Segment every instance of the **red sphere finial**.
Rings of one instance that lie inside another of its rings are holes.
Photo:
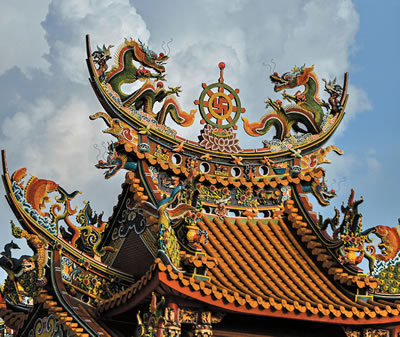
[[[220,82],[218,83],[224,83],[223,72],[223,71],[225,67],[225,63],[224,62],[220,62],[218,66],[219,66],[220,70],[220,77],[218,81]]]

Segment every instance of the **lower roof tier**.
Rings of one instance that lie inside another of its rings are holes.
[[[158,258],[150,268],[134,285],[100,304],[99,311],[111,316],[119,315],[134,308],[154,290],[167,288],[173,294],[191,298],[223,310],[256,315],[346,324],[378,324],[398,321],[400,304],[376,300],[371,296],[353,296],[340,287],[341,281],[358,289],[377,287],[376,280],[363,276],[346,274],[339,268],[322,268],[320,259],[310,257],[307,247],[307,242],[303,242],[293,230],[293,223],[289,220],[278,219],[250,220],[241,219],[234,220],[226,218],[222,221],[216,217],[206,216],[199,224],[200,229],[208,232],[208,244],[204,245],[204,249],[208,256],[216,261],[207,271],[208,278],[201,280],[176,271],[172,266],[165,264]],[[336,278],[328,272],[334,269],[340,276]],[[288,202],[288,214],[292,204]]]

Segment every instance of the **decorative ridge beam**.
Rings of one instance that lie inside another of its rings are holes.
[[[84,331],[87,333],[87,336],[97,337],[101,332],[104,337],[113,337],[93,320],[91,315],[84,309],[82,304],[69,295],[66,290],[63,283],[60,269],[61,263],[60,264],[61,257],[59,251],[53,251],[52,254],[50,272],[51,270],[51,279],[54,292],[56,297],[55,301],[59,302],[64,311],[77,323],[66,325],[72,328],[76,328],[76,334],[81,333]]]
[[[279,185],[287,186],[289,183],[298,184],[302,181],[309,182],[314,178],[321,178],[322,174],[320,170],[311,170],[304,173],[300,173],[298,176],[294,177],[288,174],[281,176],[275,176],[256,179],[254,178],[250,181],[246,181],[243,177],[239,178],[229,177],[213,176],[206,174],[201,175],[199,182],[207,181],[211,184],[221,183],[224,187],[230,184],[236,187],[243,186],[251,186],[255,184],[260,188],[268,187],[269,186],[273,188],[277,187]],[[146,159],[150,165],[154,165],[158,164],[164,170],[170,169],[175,175],[184,174],[187,178],[190,173],[185,166],[177,166],[169,162],[164,161],[159,157],[155,157],[147,152],[142,152],[135,146],[128,146],[125,143],[124,148],[127,153],[134,152],[140,161]]]
[[[337,248],[340,244],[340,242],[334,241],[328,239],[321,233],[317,227],[315,222],[316,218],[307,210],[307,204],[311,205],[306,194],[299,195],[297,190],[299,186],[297,185],[292,189],[293,193],[293,199],[288,203],[289,207],[293,207],[299,215],[297,216],[301,216],[306,225],[309,224],[311,225],[310,229],[312,230],[313,234],[317,236],[319,240],[325,247],[330,248]],[[318,171],[321,172],[323,171]]]

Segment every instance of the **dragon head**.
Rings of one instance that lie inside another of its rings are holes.
[[[303,193],[311,193],[314,195],[321,206],[327,206],[329,205],[332,198],[337,196],[335,190],[331,189],[332,190],[328,190],[328,187],[325,181],[325,173],[322,174],[324,175],[320,178],[314,177],[310,182],[302,184],[301,187]],[[321,168],[318,169],[322,170]]]
[[[313,194],[317,199],[321,206],[327,206],[330,204],[330,200],[334,197],[338,196],[337,195],[334,189],[328,190],[328,187],[325,181],[325,176],[323,176],[321,180],[314,178],[314,179],[311,185],[312,190]]]
[[[276,72],[270,76],[271,82],[275,84],[274,91],[277,92],[284,89],[288,89],[303,85],[308,81],[310,74],[314,69],[314,66],[309,67],[305,67],[305,65],[299,67],[295,66],[290,72],[287,72],[280,76]]]
[[[125,169],[134,171],[137,167],[137,163],[133,161],[129,161],[127,154],[122,154],[117,152],[115,146],[115,145],[119,143],[111,143],[108,148],[108,155],[106,161],[101,160],[94,166],[97,168],[104,169],[106,170],[104,174],[106,179],[108,179],[115,175],[119,170],[123,168]]]
[[[108,148],[108,155],[106,161],[101,160],[94,166],[97,168],[106,170],[104,174],[105,175],[105,179],[108,179],[115,175],[121,168],[123,168],[127,160],[127,157],[123,155],[118,154],[115,148],[115,144],[111,143]]]
[[[147,45],[145,45],[142,41],[138,40],[139,42],[138,46],[139,46],[140,53],[137,53],[136,57],[137,57],[139,62],[140,62],[145,66],[147,66],[161,73],[165,72],[165,68],[164,65],[168,59],[169,57],[163,53],[158,54],[152,50],[149,49]]]

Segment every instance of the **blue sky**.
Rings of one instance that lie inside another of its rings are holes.
[[[355,188],[357,198],[363,194],[365,201],[361,208],[366,226],[379,224],[396,225],[399,216],[397,191],[400,185],[397,179],[400,113],[396,100],[398,85],[399,26],[398,15],[400,5],[399,1],[328,1],[310,0],[277,2],[273,1],[151,1],[108,0],[97,3],[81,0],[57,2],[48,0],[35,3],[29,1],[4,3],[0,12],[2,59],[0,66],[0,146],[6,149],[10,171],[25,166],[34,175],[56,181],[69,192],[78,189],[83,192],[79,201],[90,200],[93,208],[110,216],[124,175],[120,173],[111,180],[105,181],[100,171],[94,168],[98,154],[93,145],[112,139],[101,133],[104,126],[101,121],[89,122],[88,115],[102,110],[87,81],[84,38],[86,33],[91,34],[93,47],[97,44],[120,44],[125,37],[140,38],[159,53],[163,42],[172,39],[170,59],[167,65],[168,86],[182,85],[183,92],[180,101],[185,111],[193,108],[192,102],[201,93],[201,82],[212,83],[218,78],[218,62],[226,62],[225,82],[240,90],[242,105],[247,108],[246,117],[253,121],[257,120],[265,113],[264,102],[267,97],[277,98],[268,79],[269,69],[262,65],[274,58],[277,73],[287,72],[295,65],[314,64],[317,76],[341,80],[344,72],[350,73],[349,103],[345,120],[331,142],[346,152],[342,157],[331,154],[332,165],[326,166],[329,184],[338,191],[338,196],[332,204],[337,206],[348,198],[351,186]],[[15,220],[4,199],[0,204],[1,231],[0,248],[10,240],[9,219]],[[242,147],[260,147],[262,141],[240,133]],[[181,135],[197,134],[198,130],[179,129]],[[333,215],[333,206],[321,211],[328,216]]]
[[[400,216],[398,190],[400,186],[398,176],[400,135],[398,129],[400,121],[400,108],[396,101],[398,87],[397,80],[400,74],[398,64],[398,56],[400,51],[398,34],[400,30],[400,26],[397,13],[400,9],[400,3],[396,1],[386,1],[380,2],[355,0],[355,7],[360,17],[359,29],[355,37],[354,50],[350,57],[350,80],[352,84],[364,90],[368,98],[370,108],[363,111],[350,121],[345,131],[335,138],[335,144],[345,151],[345,156],[351,156],[354,160],[342,164],[340,169],[334,169],[337,181],[346,180],[339,192],[339,198],[336,198],[335,205],[341,199],[345,200],[348,188],[354,187],[357,195],[363,195],[365,200],[360,208],[364,216],[364,225],[369,226],[380,224],[395,226]]]

